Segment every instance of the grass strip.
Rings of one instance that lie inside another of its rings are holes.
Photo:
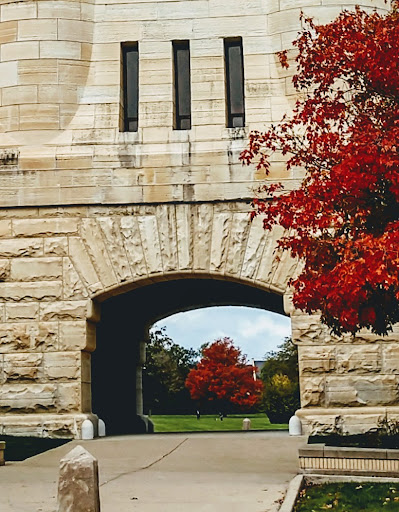
[[[358,512],[399,511],[399,485],[395,483],[351,483],[333,483],[318,485],[312,485],[302,490],[294,508],[294,512],[325,512],[329,510],[336,512]]]
[[[251,430],[287,430],[288,424],[271,424],[269,420],[265,414],[232,414],[220,420],[218,415],[201,415],[201,418],[198,420],[195,415],[155,415],[151,416],[154,426],[155,432],[201,432],[224,431],[238,431],[242,430],[243,419],[248,417],[251,421]]]

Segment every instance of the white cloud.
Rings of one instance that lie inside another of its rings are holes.
[[[249,359],[262,359],[266,352],[276,349],[282,342],[285,337],[290,335],[290,318],[255,308],[227,306],[229,307],[217,307],[205,308],[177,314],[159,321],[155,326],[166,326],[166,332],[175,342],[187,348],[191,347],[198,348],[205,342],[211,342],[218,338],[227,336],[233,339],[235,344],[240,347],[243,353],[248,355]]]

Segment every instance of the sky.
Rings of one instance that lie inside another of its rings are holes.
[[[241,348],[242,353],[247,355],[249,360],[262,360],[267,352],[274,350],[283,342],[284,338],[291,335],[290,328],[290,318],[282,315],[259,309],[233,306],[221,306],[204,308],[172,315],[157,322],[152,329],[156,329],[165,326],[167,335],[176,343],[184,347],[198,349],[204,342],[211,342],[218,338],[227,336],[233,339],[235,345]]]

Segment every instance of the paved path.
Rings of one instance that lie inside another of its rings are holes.
[[[151,435],[111,437],[90,441],[74,441],[63,446],[22,462],[8,464],[0,469],[0,512],[55,512],[59,459],[77,444],[81,444],[98,458],[100,474],[101,512],[216,512],[276,512],[279,507],[279,501],[284,496],[288,483],[298,471],[297,447],[304,442],[304,438],[289,437],[287,433],[245,432],[241,433]]]

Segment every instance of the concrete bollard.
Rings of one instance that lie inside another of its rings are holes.
[[[98,436],[101,437],[105,437],[106,435],[106,429],[105,422],[101,419],[99,419],[98,422]]]
[[[87,419],[83,421],[82,426],[82,440],[92,440],[94,437],[94,426],[91,420]]]
[[[58,491],[58,512],[100,512],[99,484],[98,475],[98,464],[96,459],[86,450],[82,446],[77,446],[60,460],[60,469]]]
[[[300,419],[295,415],[290,418],[289,423],[289,435],[292,436],[298,436],[302,435],[302,425]]]
[[[251,426],[251,420],[248,418],[243,419],[242,430],[247,431],[249,431]]]

